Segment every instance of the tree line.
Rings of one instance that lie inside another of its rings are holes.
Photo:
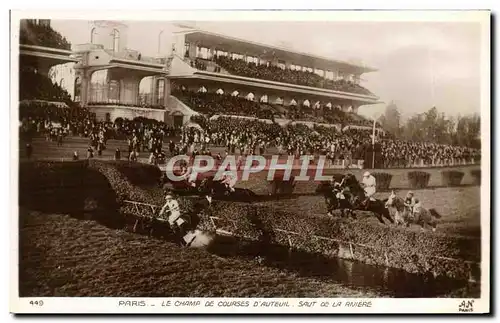
[[[386,108],[384,114],[380,117],[379,121],[383,128],[393,137],[400,140],[422,142],[431,142],[456,146],[462,146],[480,149],[481,143],[480,134],[480,114],[474,113],[469,115],[452,117],[453,116],[447,116],[434,107],[425,112],[413,115],[403,123],[401,115],[396,104],[392,101]]]

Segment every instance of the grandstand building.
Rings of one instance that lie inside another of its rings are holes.
[[[128,25],[114,21],[95,21],[90,23],[89,43],[72,46],[71,58],[76,60],[72,80],[64,79],[64,85],[70,84],[74,85],[70,91],[75,101],[93,110],[100,119],[132,118],[140,116],[160,120],[177,127],[186,124],[192,116],[201,113],[211,116],[227,114],[270,119],[285,123],[292,119],[297,122],[318,123],[340,126],[355,126],[370,127],[372,123],[357,114],[359,106],[379,103],[378,97],[360,85],[363,74],[376,71],[372,68],[270,45],[262,44],[204,31],[194,30],[174,32],[165,54],[154,57],[143,56],[140,51],[127,48]]]

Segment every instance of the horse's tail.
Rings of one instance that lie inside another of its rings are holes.
[[[430,208],[432,209],[429,209],[429,213],[432,214],[430,215],[438,219],[442,218],[441,217],[441,216],[434,208]]]

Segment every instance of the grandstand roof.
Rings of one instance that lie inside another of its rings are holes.
[[[377,69],[370,67],[333,59],[304,52],[301,52],[273,45],[264,44],[206,31],[198,30],[175,32],[178,34],[185,34],[186,42],[195,42],[199,45],[207,48],[214,47],[220,50],[230,51],[236,48],[243,54],[253,55],[264,58],[277,58],[292,62],[299,65],[330,70],[338,69],[360,74],[364,73],[377,71]]]
[[[41,59],[42,60],[50,65],[54,65],[63,64],[69,62],[75,62],[79,61],[75,58],[71,57],[72,52],[68,50],[59,49],[55,48],[40,46],[20,44],[19,46],[20,52],[20,56],[27,57],[31,57],[40,63]]]

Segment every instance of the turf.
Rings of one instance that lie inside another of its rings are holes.
[[[438,227],[437,234],[459,235],[480,237],[480,188],[477,186],[466,186],[468,187],[450,188],[439,188],[419,190],[414,191],[416,195],[422,201],[422,205],[427,208],[434,208],[441,214],[442,218],[438,220]],[[287,198],[260,203],[269,205],[276,209],[293,211],[306,217],[315,214],[326,216],[327,211],[325,202],[323,196],[305,195],[298,195],[292,198]],[[358,212],[359,217],[359,221],[367,221],[377,224],[378,222],[369,212]],[[377,193],[376,198],[387,198],[389,193]],[[419,226],[413,225],[408,230],[420,230]],[[404,196],[408,190],[400,190],[398,194]]]
[[[348,288],[340,284],[308,277],[302,277],[292,273],[260,265],[257,261],[219,257],[201,249],[182,249],[170,243],[118,230],[113,230],[91,221],[78,220],[62,215],[20,211],[19,293],[21,297],[39,296],[73,297],[77,296],[152,297],[158,296],[171,297],[376,297],[375,292],[364,289]]]

